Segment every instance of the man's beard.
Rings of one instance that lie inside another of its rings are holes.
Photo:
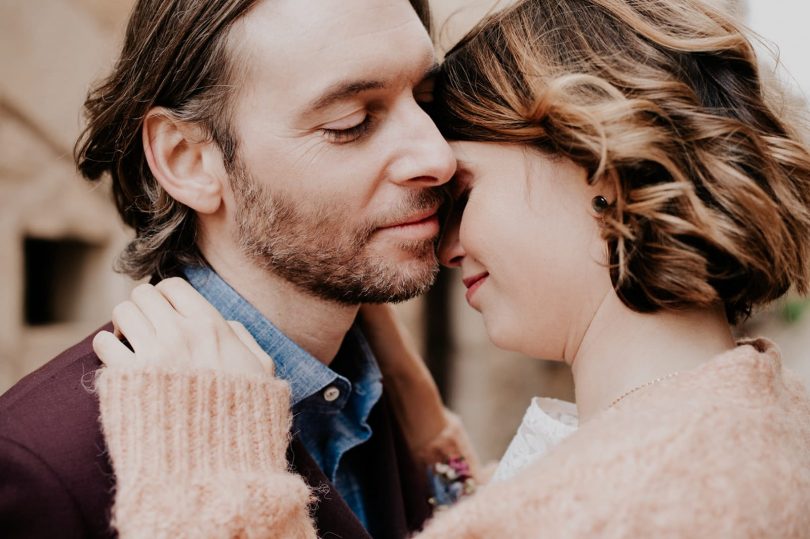
[[[438,238],[403,242],[397,247],[412,256],[405,264],[368,251],[376,229],[399,219],[406,219],[418,211],[436,208],[446,199],[441,189],[414,190],[400,206],[392,210],[385,223],[369,223],[354,229],[349,225],[352,215],[348,215],[338,206],[327,201],[305,207],[308,201],[298,204],[281,194],[271,194],[253,179],[243,165],[237,161],[231,169],[230,174],[236,205],[237,240],[244,253],[260,266],[319,298],[346,304],[401,302],[423,294],[433,283],[439,268],[435,252]]]

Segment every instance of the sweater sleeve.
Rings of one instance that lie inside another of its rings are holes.
[[[111,521],[123,539],[184,537],[207,538],[245,537],[266,538],[315,538],[316,534],[308,509],[312,496],[302,479],[287,470],[286,453],[291,422],[288,384],[275,378],[229,374],[205,370],[174,372],[161,369],[128,370],[107,368],[100,371],[96,381],[101,413],[101,422],[116,477],[115,501]]]

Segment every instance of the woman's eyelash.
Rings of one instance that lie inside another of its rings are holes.
[[[322,129],[323,134],[333,143],[344,144],[356,141],[363,137],[370,129],[372,121],[371,115],[367,115],[362,122],[357,125],[347,129]]]

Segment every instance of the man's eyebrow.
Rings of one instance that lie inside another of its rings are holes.
[[[380,89],[386,86],[385,82],[377,80],[357,80],[359,81],[339,82],[326,89],[310,108],[313,111],[318,111],[328,107],[333,104],[359,94],[366,91]]]
[[[335,103],[355,96],[366,91],[383,89],[387,86],[387,82],[380,80],[358,80],[354,81],[344,81],[335,83],[326,89],[314,102],[308,109],[314,112],[322,110],[330,106]],[[423,75],[423,80],[429,79],[435,77],[440,68],[440,64],[431,55],[432,61],[428,69],[426,69]]]

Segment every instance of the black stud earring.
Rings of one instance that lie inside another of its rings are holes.
[[[606,198],[604,196],[598,195],[592,199],[592,207],[595,212],[599,213],[603,213],[610,205]]]

